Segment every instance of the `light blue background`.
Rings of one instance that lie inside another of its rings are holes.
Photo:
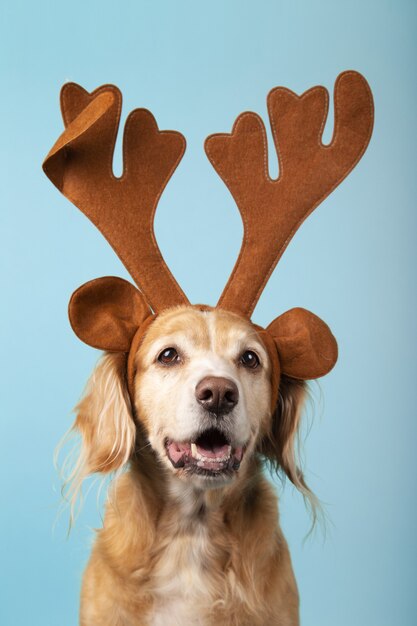
[[[175,1],[110,2],[101,0],[63,2],[10,0],[2,3],[1,194],[2,324],[0,522],[1,560],[0,622],[2,626],[70,626],[77,623],[79,583],[92,538],[91,527],[101,524],[92,492],[70,538],[66,539],[67,512],[55,522],[60,501],[58,476],[52,465],[53,448],[72,421],[71,412],[98,355],[72,335],[65,312],[71,291],[94,276],[127,274],[97,230],[43,177],[41,162],[62,129],[58,103],[58,91],[65,80],[74,80],[90,90],[105,82],[115,82],[124,94],[124,116],[137,105],[152,109],[161,128],[179,129],[188,139],[187,153],[160,202],[156,226],[158,241],[172,270],[192,301],[215,303],[230,272],[239,248],[242,228],[234,203],[204,155],[202,144],[207,134],[229,130],[238,113],[248,108],[266,116],[265,96],[271,87],[281,84],[299,92],[319,83],[331,89],[339,71],[356,68],[368,78],[377,104],[374,135],[366,155],[351,175],[306,222],[289,247],[257,307],[255,320],[263,325],[293,305],[309,308],[328,322],[339,341],[340,359],[336,369],[320,383],[324,399],[306,443],[308,478],[325,504],[331,521],[325,543],[319,533],[302,546],[309,522],[301,497],[287,487],[281,503],[282,523],[290,544],[301,596],[303,626],[410,626],[416,623],[416,468],[415,351],[416,131],[415,34],[416,2],[401,0]],[[276,173],[276,156],[271,154],[271,171]],[[117,153],[116,172],[122,167]]]

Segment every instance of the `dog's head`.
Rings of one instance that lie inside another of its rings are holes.
[[[141,455],[144,445],[161,470],[201,488],[221,486],[234,480],[255,455],[262,455],[284,471],[297,486],[302,486],[294,457],[294,442],[304,395],[304,381],[287,373],[303,370],[304,378],[309,378],[314,344],[311,337],[319,318],[301,309],[292,310],[292,335],[288,330],[288,313],[281,316],[265,330],[237,314],[217,308],[201,307],[175,307],[162,313],[154,319],[145,321],[145,330],[135,331],[139,340],[131,353],[109,353],[101,360],[91,378],[85,396],[79,405],[76,426],[83,436],[83,473],[109,472],[122,467],[134,456]],[[321,368],[329,368],[335,363],[337,345],[326,326],[328,333],[328,353],[320,355]],[[98,316],[91,316],[89,325],[84,317],[84,328],[94,332]],[[73,308],[82,307],[82,296],[73,302]],[[113,323],[120,326],[121,322],[113,312]],[[319,348],[325,352],[322,336]],[[320,329],[323,336],[324,324]]]
[[[252,324],[239,316],[219,309],[207,310],[187,307],[171,310],[159,316],[150,327],[135,357],[134,402],[138,418],[144,425],[150,444],[164,464],[178,477],[204,485],[217,485],[231,480],[245,460],[245,455],[251,455],[261,432],[265,432],[271,415],[271,363],[265,346]]]

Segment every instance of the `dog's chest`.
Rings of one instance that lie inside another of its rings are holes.
[[[212,559],[207,531],[204,527],[199,527],[191,534],[178,535],[167,544],[161,552],[154,571],[153,582],[155,602],[153,614],[149,622],[150,626],[165,626],[169,624],[173,626],[203,626],[207,623],[205,618],[212,607],[215,590],[210,569]]]

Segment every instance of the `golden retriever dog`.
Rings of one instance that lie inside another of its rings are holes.
[[[282,377],[277,407],[271,407],[271,368],[267,350],[253,324],[238,315],[220,309],[200,310],[195,307],[177,307],[159,315],[148,328],[135,357],[134,398],[132,407],[125,381],[126,356],[114,353],[105,353],[95,370],[77,410],[75,428],[81,433],[83,445],[75,481],[91,473],[124,470],[113,482],[102,529],[99,530],[82,585],[81,626],[233,626],[296,626],[298,622],[298,595],[288,548],[279,525],[276,493],[262,473],[265,458],[284,470],[293,483],[308,494],[293,451],[304,393],[304,382]]]

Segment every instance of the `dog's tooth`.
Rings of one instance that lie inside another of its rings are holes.
[[[230,445],[227,447],[227,451],[224,455],[216,457],[208,457],[198,451],[196,443],[191,443],[191,456],[197,461],[201,462],[202,464],[207,463],[211,464],[212,463],[217,463],[224,462],[229,460],[232,452],[232,448]],[[200,465],[200,463],[197,464]]]

